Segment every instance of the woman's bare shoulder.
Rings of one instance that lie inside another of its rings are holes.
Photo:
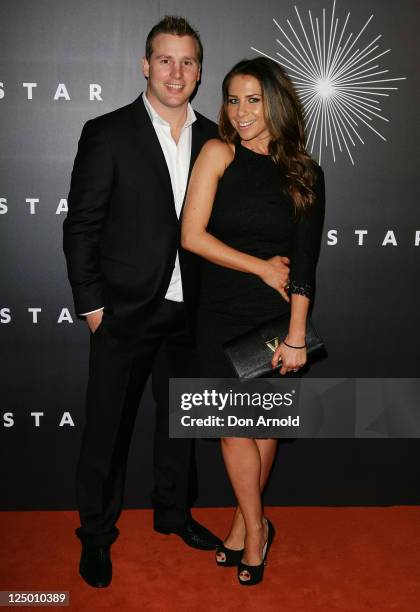
[[[231,145],[221,140],[216,138],[211,139],[206,141],[201,150],[204,153],[209,156],[222,156],[222,157],[230,160],[234,155],[234,150]]]
[[[223,171],[230,164],[234,157],[234,148],[229,144],[217,138],[213,138],[205,142],[200,152],[200,156],[201,160]]]

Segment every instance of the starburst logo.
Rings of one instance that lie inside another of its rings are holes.
[[[377,121],[390,122],[382,113],[380,106],[381,98],[389,96],[389,92],[398,89],[394,83],[407,77],[390,78],[381,76],[389,73],[388,69],[381,70],[377,60],[390,52],[390,48],[378,54],[380,34],[367,45],[362,44],[362,36],[374,15],[371,15],[355,37],[348,29],[350,11],[342,26],[335,14],[335,0],[334,1],[330,20],[327,24],[326,11],[322,9],[322,20],[313,16],[309,9],[309,26],[307,30],[296,6],[294,6],[300,27],[294,26],[287,18],[288,32],[274,18],[273,20],[284,39],[276,39],[281,49],[275,58],[252,46],[254,51],[275,61],[285,68],[293,82],[303,106],[307,129],[307,146],[312,155],[314,151],[320,164],[323,148],[330,148],[335,163],[337,150],[346,150],[351,161],[354,165],[351,149],[358,141],[364,145],[362,135],[364,127],[368,128],[384,141],[385,137],[377,128]]]

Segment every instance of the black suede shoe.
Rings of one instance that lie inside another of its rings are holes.
[[[79,572],[83,579],[91,586],[99,588],[107,587],[111,583],[112,575],[112,564],[110,556],[110,546],[90,547],[83,546],[82,551],[79,568]]]
[[[186,544],[194,548],[202,550],[214,550],[218,545],[223,544],[221,540],[207,529],[192,518],[189,518],[183,526],[179,527],[167,527],[155,523],[154,526],[155,531],[165,534],[175,534],[181,537]]]

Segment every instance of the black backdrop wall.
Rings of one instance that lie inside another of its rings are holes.
[[[305,39],[292,1],[267,0],[257,3],[245,0],[203,2],[134,0],[43,0],[3,0],[0,7],[0,108],[1,128],[0,231],[0,325],[1,383],[0,408],[2,509],[71,508],[75,505],[73,481],[83,419],[83,399],[87,373],[88,333],[86,326],[75,317],[61,247],[61,235],[72,164],[83,122],[133,100],[145,86],[139,67],[146,33],[163,14],[184,14],[200,31],[205,49],[203,80],[193,105],[205,115],[216,118],[220,101],[220,83],[227,70],[241,58],[256,55],[251,46],[279,59],[275,52],[288,53],[275,40],[288,44],[273,17],[301,50],[286,22],[289,18],[301,40]],[[373,17],[349,54],[368,45],[380,33],[379,48],[364,61],[391,48],[390,52],[370,64],[389,71],[371,79],[407,78],[403,80],[377,83],[370,87],[398,87],[380,91],[370,104],[375,116],[354,97],[350,101],[353,129],[345,119],[345,105],[336,118],[337,139],[341,137],[341,153],[333,129],[321,155],[327,183],[327,214],[318,278],[318,295],[314,315],[329,347],[329,359],[312,368],[314,376],[418,377],[418,330],[420,221],[418,210],[418,176],[415,149],[418,139],[416,30],[417,3],[410,0],[340,0],[335,7],[339,34],[351,10],[343,41],[353,31],[349,46],[373,12]],[[378,504],[419,502],[419,440],[355,439],[283,441],[265,501],[275,504]],[[148,507],[151,484],[151,444],[153,424],[153,403],[148,389],[141,404],[130,456],[126,501],[127,507]],[[196,446],[201,485],[198,505],[224,505],[233,501],[216,443],[201,441]],[[333,1],[298,0],[298,9],[307,30],[311,33],[308,11],[319,20],[322,41],[322,8],[326,9],[327,41]],[[332,155],[331,134],[335,145],[335,162]],[[385,142],[367,124],[385,136]],[[318,153],[319,127],[314,152]]]

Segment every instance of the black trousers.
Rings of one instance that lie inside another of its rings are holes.
[[[184,304],[164,300],[137,332],[135,320],[129,327],[121,327],[112,315],[104,314],[103,321],[91,338],[89,374],[86,405],[86,419],[77,471],[77,496],[81,525],[75,532],[87,547],[112,544],[118,536],[117,521],[122,509],[127,458],[138,407],[148,376],[152,374],[152,390],[156,405],[154,448],[154,488],[152,494],[155,526],[170,528],[184,524],[190,514],[190,508],[196,495],[196,482],[195,463],[192,439],[169,439],[168,378],[173,377],[187,377],[195,375],[196,361],[191,339],[186,329]]]

